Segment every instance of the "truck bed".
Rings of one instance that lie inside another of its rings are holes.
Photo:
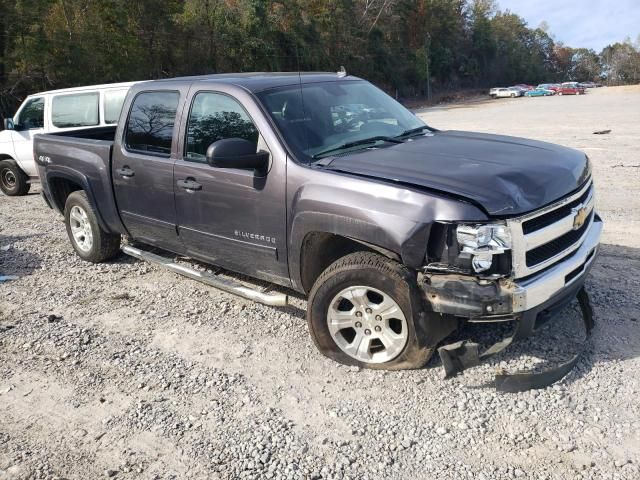
[[[111,171],[111,155],[114,142],[116,127],[111,127],[97,127],[57,133],[43,134],[34,136],[34,153],[42,184],[48,198],[53,200],[52,207],[63,213],[65,201],[57,199],[65,198],[64,192],[75,189],[73,184],[85,190],[94,205],[99,205],[99,217],[106,231],[123,232],[124,228],[120,220],[113,194]]]

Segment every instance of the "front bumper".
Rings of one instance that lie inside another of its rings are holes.
[[[575,295],[582,285],[595,259],[603,226],[602,220],[596,215],[581,245],[574,253],[552,266],[527,278],[515,280],[506,279],[494,280],[484,280],[457,274],[426,274],[422,276],[422,287],[427,300],[433,311],[465,318],[471,322],[492,322],[520,320],[528,312],[538,312],[542,306],[549,305],[555,299],[562,298],[568,293]]]

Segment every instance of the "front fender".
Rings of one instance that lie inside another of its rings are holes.
[[[484,213],[471,204],[439,194],[375,180],[318,169],[306,168],[294,164],[289,171],[290,198],[288,259],[290,276],[294,284],[301,285],[301,253],[305,237],[314,232],[335,234],[392,252],[409,268],[417,269],[423,265],[431,229],[435,221],[478,220],[486,219]]]

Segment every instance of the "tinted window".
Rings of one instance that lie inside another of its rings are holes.
[[[128,120],[125,140],[125,144],[128,150],[135,151],[168,157],[170,155],[173,130],[179,98],[179,92],[148,92],[139,94],[135,99]]]
[[[44,98],[33,98],[28,101],[20,112],[18,117],[14,122],[22,128],[25,129],[31,129],[44,128]]]
[[[123,104],[128,90],[124,89],[125,90],[113,90],[104,92],[104,122],[107,124],[115,124],[118,122]]]
[[[86,93],[55,96],[53,99],[51,112],[53,126],[60,128],[65,128],[89,126],[94,126],[99,124],[99,114],[98,110],[99,92],[93,92],[91,93]]]
[[[240,138],[248,140],[257,145],[258,139],[258,131],[249,116],[240,104],[234,99],[226,95],[205,92],[196,94],[190,113],[187,128],[186,152],[185,156],[188,160],[204,162],[206,151],[210,144],[218,140],[232,138]]]

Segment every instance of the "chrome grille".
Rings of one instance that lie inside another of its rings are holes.
[[[510,227],[513,241],[512,256],[513,272],[516,279],[529,276],[550,266],[574,252],[583,242],[594,219],[594,194],[592,182],[590,181],[577,192],[549,206],[521,217],[506,221]],[[576,213],[584,208],[586,217],[584,223],[578,228],[574,228]]]

